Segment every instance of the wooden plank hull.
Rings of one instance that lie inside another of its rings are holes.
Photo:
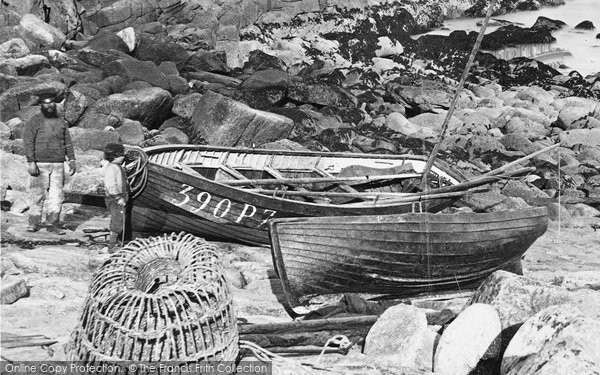
[[[338,293],[367,293],[409,296],[425,292],[437,292],[463,289],[476,286],[495,270],[509,268],[519,262],[521,257],[534,241],[545,232],[548,223],[546,207],[520,210],[486,213],[380,215],[357,217],[328,217],[285,219],[273,220],[268,224],[275,268],[280,278],[290,306],[298,306],[306,296]]]
[[[372,215],[410,212],[414,206],[404,203],[387,203],[383,200],[366,204],[339,205],[324,203],[307,202],[263,195],[240,188],[227,185],[206,177],[174,168],[178,162],[208,168],[223,164],[240,168],[244,166],[251,171],[274,165],[279,170],[322,168],[335,173],[346,165],[399,165],[412,160],[407,157],[374,155],[314,153],[304,152],[296,153],[288,151],[277,155],[276,151],[209,148],[198,146],[188,146],[181,149],[150,148],[147,152],[149,156],[147,183],[141,194],[134,200],[133,229],[141,232],[175,231],[183,230],[206,238],[257,244],[268,244],[267,220],[274,218],[291,217]],[[423,203],[422,210],[434,212],[443,209],[452,202],[447,199],[433,199]],[[459,181],[462,176],[449,174],[437,167],[436,171],[452,184]],[[423,164],[425,160],[416,160]]]

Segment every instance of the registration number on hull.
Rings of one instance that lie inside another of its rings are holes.
[[[268,220],[272,218],[276,215],[277,211],[269,209],[259,208],[253,205],[230,200],[226,198],[214,197],[209,192],[200,190],[186,184],[182,184],[182,190],[177,193],[182,196],[172,199],[171,203],[176,206],[183,208],[192,213],[196,214],[201,211],[211,215],[216,218],[223,219],[248,226],[260,228],[266,224]],[[260,219],[260,223],[256,224]]]

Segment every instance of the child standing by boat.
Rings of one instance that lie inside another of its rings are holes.
[[[102,162],[104,169],[105,202],[110,214],[110,233],[108,249],[109,253],[114,253],[119,247],[119,241],[123,242],[129,235],[128,225],[126,225],[129,219],[129,193],[130,189],[128,184],[126,172],[122,165],[125,154],[124,146],[120,144],[110,143],[105,146],[104,153],[104,159]]]

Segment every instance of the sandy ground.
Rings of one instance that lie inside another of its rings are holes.
[[[105,228],[108,224],[108,218],[103,210],[85,206],[67,205],[65,211],[70,231],[64,236],[51,235],[44,230],[33,234],[25,232],[26,217],[2,212],[2,273],[11,277],[25,278],[29,287],[29,296],[21,299],[11,305],[0,305],[1,332],[22,335],[44,335],[58,342],[52,345],[10,349],[1,348],[2,359],[13,360],[64,359],[62,347],[67,341],[78,320],[92,275],[108,256],[101,251],[102,245],[89,242],[82,231],[86,228]],[[598,218],[575,221],[575,227],[559,229],[557,223],[551,223],[548,230],[527,252],[523,264],[525,274],[560,286],[579,280],[600,279],[600,230],[594,231],[589,224],[599,222]],[[285,321],[290,320],[279,301],[283,298],[278,281],[271,266],[271,256],[268,248],[218,243],[223,253],[228,276],[233,285],[234,304],[239,319],[253,323]]]

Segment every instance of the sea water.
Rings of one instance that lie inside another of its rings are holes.
[[[600,0],[566,0],[564,5],[553,7],[546,7],[533,11],[521,11],[492,17],[492,21],[496,19],[508,21],[522,27],[531,27],[539,16],[544,16],[551,19],[563,21],[567,24],[563,29],[553,32],[553,36],[557,39],[556,43],[541,45],[522,45],[510,47],[494,53],[497,57],[510,59],[519,56],[523,56],[535,58],[552,66],[563,73],[568,73],[575,70],[585,76],[589,74],[600,72],[600,39],[596,39],[596,35],[600,32]],[[475,31],[479,32],[481,26],[477,26],[477,22],[481,22],[484,18],[460,18],[445,21],[443,28],[429,32],[429,34],[446,35],[455,30]],[[573,28],[581,22],[586,20],[592,22],[596,28],[595,30],[577,30]],[[500,26],[487,26],[486,34],[495,30]]]

